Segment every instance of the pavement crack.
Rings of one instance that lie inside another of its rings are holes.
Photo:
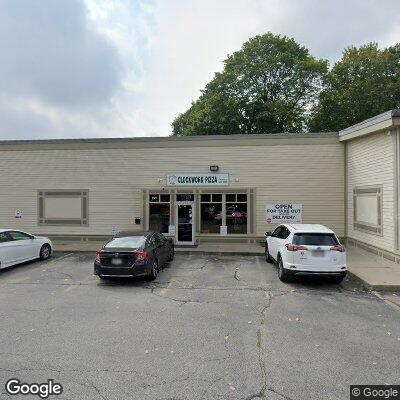
[[[235,270],[234,277],[237,281],[240,281],[239,269],[237,267]]]
[[[264,336],[262,328],[265,326],[266,318],[266,311],[271,307],[272,303],[273,295],[266,291],[267,301],[266,305],[262,308],[261,313],[260,326],[257,331],[257,340],[258,356],[258,360],[261,377],[261,390],[257,393],[250,396],[245,400],[250,400],[254,398],[266,399],[266,393],[268,388],[267,383],[267,378],[266,361],[264,341]]]
[[[93,389],[96,393],[97,391],[98,396],[104,400],[108,400],[108,397],[103,394],[100,390],[89,378],[85,377],[85,378],[88,383],[89,384],[87,384],[80,382],[75,382],[85,387]]]
[[[176,302],[181,303],[180,306],[190,303],[195,303],[202,304],[202,302],[197,300],[186,300],[170,297],[156,293],[155,290],[157,288],[152,288],[151,293],[156,296],[161,298],[170,300]]]
[[[268,387],[265,389],[269,392],[271,392],[278,395],[284,399],[287,400],[294,400],[293,398],[289,397],[289,396],[279,392],[273,388],[269,387]]]

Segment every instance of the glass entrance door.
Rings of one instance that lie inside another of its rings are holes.
[[[178,202],[177,207],[177,214],[176,212],[177,218],[177,243],[188,244],[193,244],[193,204],[179,204]]]

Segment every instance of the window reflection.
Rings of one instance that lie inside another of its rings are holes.
[[[247,193],[239,193],[213,194],[202,194],[200,199],[201,203],[200,205],[201,223],[200,232],[208,234],[220,234],[220,228],[225,220],[227,228],[227,234],[247,234],[247,224],[248,212]],[[223,207],[224,201],[225,203],[224,209]]]
[[[235,202],[227,202],[225,211],[226,213],[226,220],[227,230],[228,234],[247,234],[247,194],[238,194],[236,195],[230,195],[235,196],[236,200]],[[229,198],[233,200],[233,197]]]
[[[170,223],[170,195],[155,195],[151,194],[149,200],[150,200],[149,209],[149,229],[156,232],[163,233],[168,233],[168,227]]]
[[[220,227],[222,224],[222,203],[201,203],[201,233],[220,233]]]

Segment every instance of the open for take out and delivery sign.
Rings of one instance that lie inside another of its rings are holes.
[[[266,204],[266,223],[269,224],[294,223],[302,223],[302,204],[289,203],[287,204]]]

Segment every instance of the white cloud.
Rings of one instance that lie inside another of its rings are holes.
[[[249,37],[269,31],[292,36],[318,57],[337,60],[345,46],[375,41],[385,46],[394,44],[400,31],[400,23],[394,12],[397,0],[386,0],[384,4],[375,0],[327,0],[322,2],[317,0],[207,0],[71,0],[67,2],[57,2],[57,7],[51,7],[52,0],[44,0],[39,8],[28,0],[8,0],[18,18],[5,19],[5,13],[0,12],[0,33],[12,38],[8,47],[0,49],[0,138],[79,137],[104,136],[158,136],[171,134],[170,125],[174,117],[187,109],[216,71],[221,70],[227,54],[237,51]],[[27,37],[29,46],[23,47]],[[34,23],[40,17],[41,24]]]

